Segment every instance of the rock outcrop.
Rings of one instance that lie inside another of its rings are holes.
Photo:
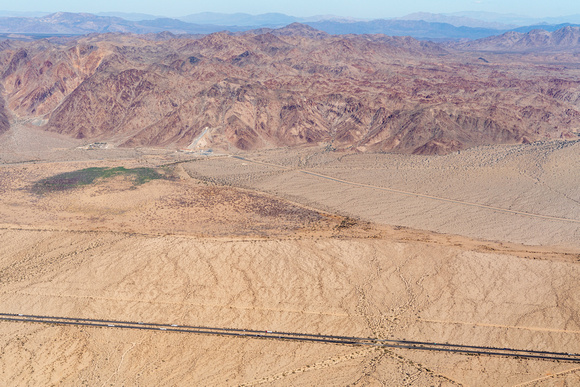
[[[7,131],[10,127],[10,125],[7,112],[5,108],[5,104],[3,99],[1,97],[0,100],[0,134],[1,134]]]
[[[426,154],[440,154],[482,144],[519,143],[568,136],[576,130],[580,109],[580,81],[565,71],[556,72],[532,61],[517,68],[509,62],[488,64],[440,45],[407,38],[367,35],[331,36],[300,25],[292,25],[280,30],[253,32],[242,35],[219,33],[193,38],[167,36],[163,39],[123,34],[90,35],[66,42],[45,40],[27,43],[14,41],[4,45],[0,53],[0,70],[7,108],[20,117],[43,118],[45,129],[78,138],[105,140],[125,146],[187,147],[204,132],[204,144],[216,148],[253,149],[288,146],[330,145],[334,148]]]

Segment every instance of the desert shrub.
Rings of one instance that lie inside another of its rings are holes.
[[[136,186],[152,180],[164,178],[166,177],[152,168],[139,168],[127,169],[123,167],[106,168],[102,167],[92,167],[70,172],[58,174],[35,182],[32,188],[33,192],[39,194],[58,191],[63,191],[86,185],[92,184],[99,180],[119,176],[126,176],[130,178]]]

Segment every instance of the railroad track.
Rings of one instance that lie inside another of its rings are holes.
[[[11,322],[50,324],[125,329],[130,329],[226,336],[293,341],[311,342],[320,343],[407,349],[456,353],[470,355],[502,356],[509,357],[562,361],[580,363],[580,354],[561,352],[526,350],[511,348],[503,348],[483,346],[476,346],[408,340],[398,340],[345,336],[325,335],[263,330],[251,330],[241,329],[154,323],[96,319],[17,314],[0,313],[0,321]]]

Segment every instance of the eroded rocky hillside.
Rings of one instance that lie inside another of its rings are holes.
[[[200,37],[176,37],[170,34],[147,36],[120,34],[89,35],[72,40],[55,39],[32,42],[4,41],[0,55],[0,72],[6,106],[13,118],[30,119],[47,130],[89,140],[104,140],[123,146],[152,146],[187,147],[203,136],[203,146],[246,150],[272,147],[328,144],[334,148],[428,154],[438,154],[483,144],[531,142],[547,138],[576,137],[580,113],[580,73],[574,68],[545,64],[545,58],[479,58],[471,53],[460,53],[436,44],[411,39],[371,35],[330,36],[302,25],[293,25],[279,30],[254,32],[236,36],[220,33]]]

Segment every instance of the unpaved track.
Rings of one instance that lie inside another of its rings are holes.
[[[423,198],[463,205],[482,208],[502,212],[521,215],[536,218],[548,219],[567,222],[576,223],[580,224],[580,220],[553,216],[542,215],[496,207],[482,204],[456,200],[440,197],[395,189],[368,184],[359,183],[336,178],[334,177],[302,169],[296,169],[295,171],[328,180],[341,183],[343,184],[380,190],[419,198]],[[288,170],[291,170],[283,166],[270,163],[261,162],[238,156],[234,156],[235,158],[246,161]]]
[[[103,319],[113,316],[124,321],[170,321],[178,325],[197,325],[333,335],[415,339],[419,341],[572,353],[580,352],[580,327],[569,311],[578,309],[578,265],[572,262],[527,259],[493,253],[480,253],[423,242],[394,242],[377,238],[349,239],[333,238],[209,240],[180,236],[122,235],[112,232],[87,233],[22,230],[2,230],[0,252],[4,293],[0,293],[0,305],[5,313],[22,313]],[[138,336],[128,333],[103,334],[92,328],[56,327],[36,328],[20,323],[0,326],[5,335],[0,347],[9,355],[1,367],[9,367],[8,359],[19,360],[18,338],[23,334],[30,343],[42,343],[56,328],[60,339],[85,336],[88,344],[77,356],[67,355],[71,365],[66,366],[87,381],[95,381],[81,359],[88,357],[102,363],[96,375],[107,378],[117,370],[121,357],[134,342],[144,341],[167,361],[160,366],[153,353],[143,352],[138,344],[126,355],[115,383],[134,381],[147,362],[156,364],[158,377],[179,374],[183,381],[217,384],[241,384],[286,373],[284,384],[352,383],[367,372],[388,383],[401,385],[407,373],[424,375],[415,384],[430,385],[444,376],[469,385],[485,376],[488,384],[510,385],[537,378],[550,370],[564,371],[565,364],[503,358],[498,364],[493,358],[446,354],[431,354],[415,349],[393,349],[402,360],[389,356],[377,358],[379,351],[320,368],[308,367],[331,357],[345,355],[344,349],[312,343],[294,344],[278,342],[275,352],[269,343],[249,344],[246,339],[192,338],[173,339],[154,331]],[[48,373],[38,368],[55,361],[39,350],[27,360],[20,360],[41,376]],[[184,377],[187,370],[184,357],[199,365],[194,375],[214,375],[209,379]],[[230,354],[207,352],[207,346],[224,346]],[[474,324],[430,323],[420,319],[446,321],[460,320]],[[66,385],[76,384],[62,373],[53,375]],[[159,351],[161,345],[174,346],[174,352]],[[546,329],[532,331],[518,328],[532,326]],[[204,355],[214,359],[214,363],[203,363]],[[112,363],[103,362],[108,352]],[[290,372],[307,367],[309,372]],[[17,378],[11,371],[5,377]],[[212,373],[216,366],[221,376]]]
[[[213,183],[245,187],[284,197],[307,206],[376,223],[408,227],[493,241],[580,249],[580,192],[577,188],[580,184],[580,142],[549,142],[544,144],[525,146],[480,148],[440,157],[431,157],[384,154],[345,154],[307,150],[297,154],[281,150],[224,158],[209,159],[183,164],[186,171],[195,177]]]
[[[121,179],[43,197],[29,195],[30,182],[59,173],[91,166],[117,166],[107,160],[6,166],[0,170],[1,227],[0,232],[0,312],[126,321],[169,321],[177,325],[243,328],[253,330],[415,341],[563,353],[580,353],[578,246],[555,243],[573,238],[577,224],[386,191],[378,187],[535,214],[578,220],[574,147],[547,152],[499,150],[492,158],[467,152],[452,157],[471,161],[455,171],[448,158],[407,158],[390,155],[360,155],[304,154],[300,162],[290,154],[255,154],[247,159],[286,166],[289,170],[226,157],[183,163],[178,169],[178,180],[152,182],[136,187]],[[0,385],[227,385],[250,384],[293,385],[514,385],[554,375],[554,380],[571,385],[580,384],[580,373],[561,362],[397,348],[365,348],[361,350],[341,345],[178,334],[155,330],[118,329],[19,322],[0,324]],[[337,212],[394,225],[395,215],[428,229],[465,228],[461,233],[499,241],[492,242],[357,221],[340,216]],[[152,155],[124,163],[124,167],[152,166],[179,161],[167,155]],[[504,240],[544,241],[545,246],[508,245]],[[371,187],[353,185],[296,171],[301,170]],[[446,216],[454,220],[431,227]]]

